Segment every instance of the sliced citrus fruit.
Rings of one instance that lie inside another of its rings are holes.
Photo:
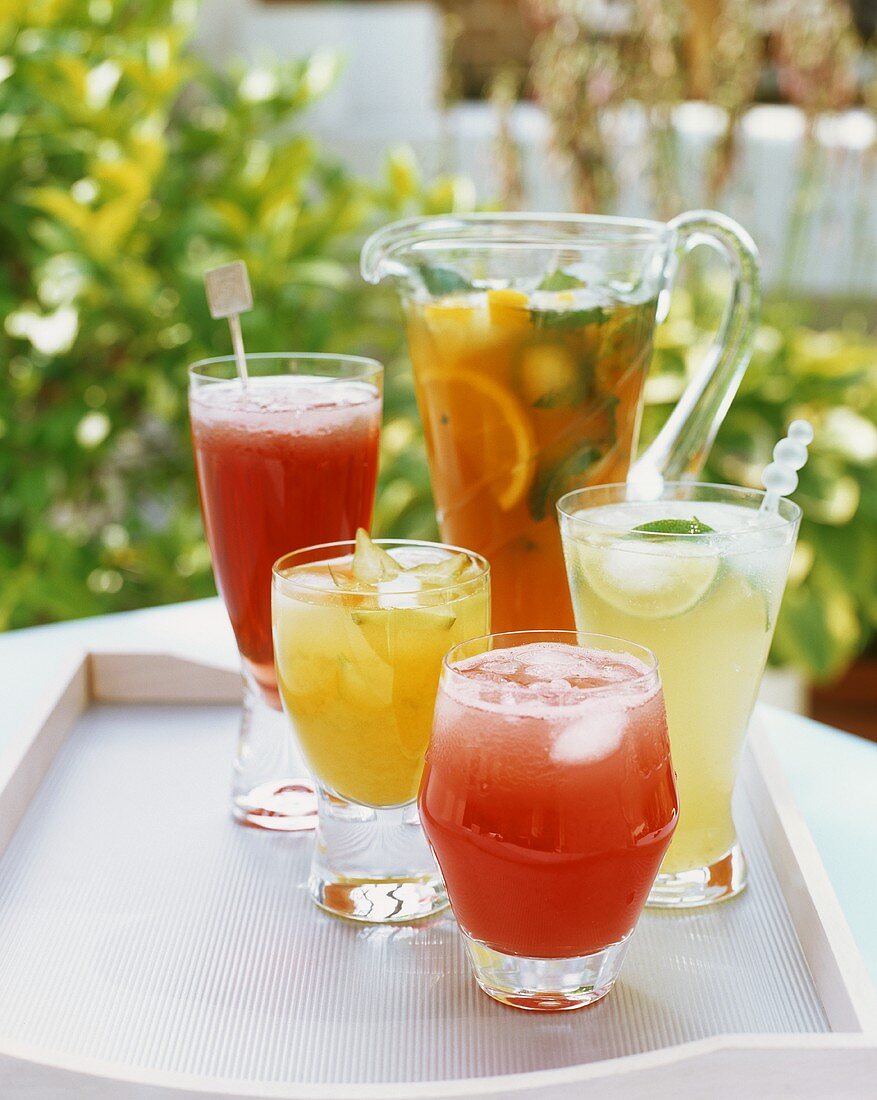
[[[528,295],[523,292],[512,289],[496,289],[487,291],[488,310],[491,324],[508,329],[519,329],[528,328],[530,324]]]
[[[428,585],[433,585],[437,586],[450,584],[459,579],[465,574],[471,560],[463,553],[453,553],[439,561],[424,562],[407,567],[405,572],[414,575]]]
[[[577,377],[575,364],[569,351],[564,347],[554,344],[537,344],[526,348],[521,352],[520,377],[521,392],[528,403],[538,408],[552,408],[560,404],[571,405],[576,394]]]
[[[475,321],[478,310],[478,300],[466,295],[449,295],[423,305],[423,315],[429,324],[443,330],[452,326],[466,327]]]
[[[468,353],[474,345],[482,344],[489,339],[490,332],[485,296],[482,292],[466,295],[449,295],[426,303],[420,309],[430,341],[434,346],[433,354],[446,361],[456,359]]]
[[[450,630],[456,621],[457,615],[446,606],[427,606],[418,608],[402,609],[395,612],[400,628],[418,632],[435,630],[442,631]]]
[[[353,576],[357,582],[368,584],[376,584],[381,581],[387,581],[399,576],[400,566],[383,548],[373,542],[366,531],[361,528],[356,531],[355,549],[352,561]]]
[[[719,568],[720,558],[715,549],[703,544],[679,545],[678,540],[645,545],[616,540],[609,545],[599,546],[579,544],[579,564],[586,581],[598,596],[617,609],[638,618],[656,619],[674,617],[692,609],[711,588]]]
[[[424,406],[431,411],[431,435],[435,453],[448,459],[447,464],[456,470],[459,481],[467,485],[488,484],[500,508],[505,511],[512,509],[525,495],[533,478],[536,442],[532,427],[520,402],[504,387],[493,379],[479,373],[456,368],[422,376],[420,382],[425,398]]]

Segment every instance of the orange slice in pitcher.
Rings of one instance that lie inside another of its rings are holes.
[[[532,427],[521,404],[509,391],[489,377],[458,369],[427,374],[420,382],[431,417],[433,442],[437,451],[454,457],[462,480],[471,484],[487,483],[501,509],[508,512],[524,497],[533,479],[536,442]]]

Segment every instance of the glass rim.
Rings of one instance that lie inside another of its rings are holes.
[[[375,358],[355,354],[289,351],[291,352],[266,352],[246,353],[244,358],[247,363],[256,363],[274,360],[288,362],[293,361],[346,364],[361,368],[360,372],[342,376],[330,374],[319,375],[321,381],[369,381],[384,374],[384,365]],[[190,380],[196,379],[200,382],[213,383],[232,381],[238,378],[236,367],[236,357],[231,354],[200,359],[188,365],[187,370]],[[227,376],[210,373],[208,368],[228,365],[235,369]],[[257,377],[280,376],[286,372],[275,372],[275,374],[261,375]]]
[[[629,239],[636,240],[639,235],[652,238],[666,236],[670,231],[667,222],[655,219],[584,213],[540,211],[475,211],[461,214],[438,214],[409,217],[388,223],[376,232],[380,233],[392,229],[413,228],[419,225],[439,228],[443,225],[450,231],[485,225],[506,223],[511,226],[532,224],[584,226],[620,231]],[[543,246],[557,244],[557,241],[546,240],[537,242]]]
[[[328,593],[332,596],[367,596],[375,594],[375,587],[362,586],[334,590],[303,584],[296,584],[281,570],[288,567],[285,563],[315,551],[327,551],[343,548],[351,554],[355,546],[355,538],[312,545],[288,552],[276,560],[272,567],[272,578],[276,582],[309,592]],[[488,581],[490,576],[490,562],[477,552],[459,546],[427,540],[397,539],[386,537],[371,540],[377,545],[384,547],[412,546],[452,551],[464,554],[479,567],[479,574],[427,589],[430,594],[451,592],[480,581]],[[299,565],[310,564],[314,565],[325,564],[345,555],[341,554],[314,559],[309,562],[299,561]],[[399,593],[410,596],[417,593]]]
[[[510,249],[583,251],[595,245],[636,246],[641,248],[658,244],[666,246],[675,231],[668,223],[656,220],[603,215],[554,212],[500,212],[483,211],[456,215],[452,214],[417,216],[391,222],[376,230],[363,244],[360,261],[361,273],[367,282],[378,282],[386,275],[401,275],[406,272],[399,266],[400,258],[410,253],[418,254],[441,253],[449,250],[478,251],[501,248]],[[507,235],[489,235],[488,229],[507,226]],[[564,230],[592,230],[592,234],[564,235]],[[480,227],[486,231],[479,236]]]
[[[658,656],[653,650],[641,644],[620,636],[594,632],[563,629],[554,630],[544,629],[492,632],[459,642],[446,652],[442,661],[442,671],[457,678],[463,678],[456,665],[454,655],[463,648],[481,643],[491,643],[498,639],[556,640],[569,645],[562,639],[574,639],[575,648],[586,649],[588,644],[582,644],[581,639],[594,640],[597,644],[591,647],[602,652],[620,652],[599,646],[599,642],[608,641],[619,644],[624,647],[623,651],[645,663],[647,667],[628,680],[623,681],[623,686],[636,685],[656,678],[661,686]],[[620,682],[616,681],[582,689],[585,697],[604,692],[618,691]],[[516,648],[512,646],[485,647],[482,652],[489,652],[496,648]],[[557,705],[575,708],[578,703]]]
[[[645,540],[702,538],[705,536],[690,532],[645,532],[594,522],[582,514],[582,510],[572,511],[570,502],[575,498],[586,499],[604,492],[609,494],[627,492],[629,487],[625,481],[606,484],[587,486],[564,493],[556,502],[556,509],[561,521],[567,520],[604,533],[613,533],[622,531],[627,535]],[[618,503],[639,504],[657,504],[666,499],[666,490],[679,489],[706,490],[718,498],[724,495],[758,502],[759,506],[766,496],[766,491],[744,486],[707,482],[677,480],[664,482],[663,490],[659,498],[640,500],[634,498],[629,500],[619,495],[618,499],[607,502],[607,506]],[[771,529],[792,526],[799,522],[803,514],[801,506],[787,497],[780,497],[775,515],[778,522],[771,525]],[[735,527],[730,529],[713,532],[710,537],[724,538],[752,533],[752,527]],[[708,497],[703,497],[700,503],[713,503]]]

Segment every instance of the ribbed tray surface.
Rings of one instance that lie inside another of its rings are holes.
[[[311,838],[262,834],[233,824],[227,810],[229,770],[238,717],[230,707],[93,707],[72,731],[0,863],[0,1041],[15,1040],[54,1055],[78,1055],[137,1067],[253,1082],[396,1082],[494,1075],[565,1066],[634,1053],[721,1033],[817,1032],[829,1030],[763,842],[743,797],[736,815],[751,867],[751,887],[742,897],[712,910],[679,915],[646,914],[639,926],[619,983],[609,998],[589,1010],[538,1017],[498,1006],[475,989],[451,917],[397,929],[346,924],[316,911],[304,890]]]

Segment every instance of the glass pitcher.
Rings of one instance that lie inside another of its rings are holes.
[[[599,216],[491,213],[411,219],[388,225],[371,236],[362,250],[362,274],[369,283],[394,278],[405,308],[418,405],[423,426],[442,539],[477,551],[490,560],[493,580],[493,628],[497,631],[574,627],[555,510],[556,499],[574,488],[627,480],[658,494],[662,480],[698,474],[748,363],[760,304],[758,255],[750,236],[732,220],[715,212],[694,210],[667,223]],[[733,273],[730,298],[713,347],[656,439],[638,459],[636,450],[654,327],[666,315],[670,290],[682,257],[699,245],[709,245],[725,258]]]

